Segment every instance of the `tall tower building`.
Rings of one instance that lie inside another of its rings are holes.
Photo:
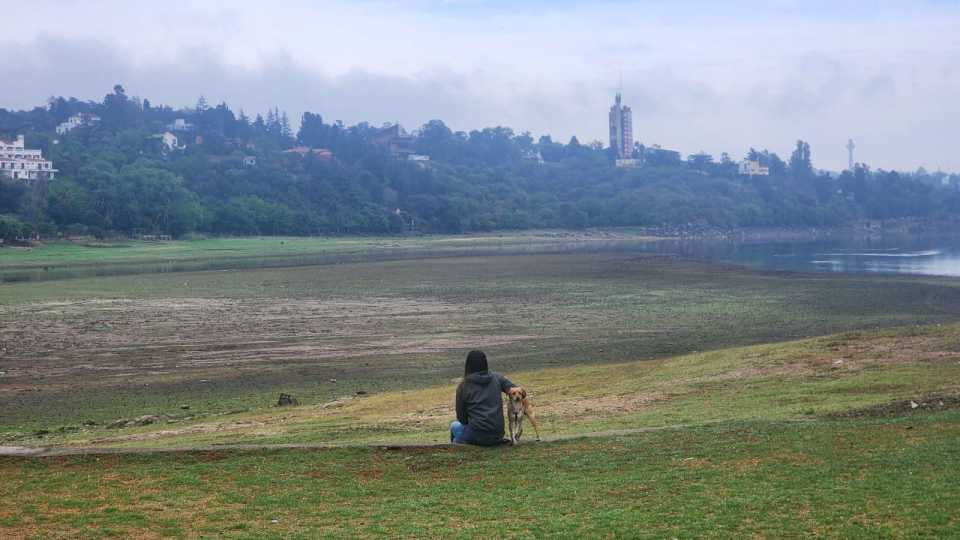
[[[631,157],[633,150],[632,113],[630,107],[624,106],[622,104],[621,94],[617,92],[614,105],[611,107],[609,115],[610,147],[614,149],[618,158],[622,159]]]
[[[856,147],[852,139],[849,139],[848,143],[846,147],[848,151],[848,166],[849,170],[853,171],[855,163],[854,160],[854,150]]]

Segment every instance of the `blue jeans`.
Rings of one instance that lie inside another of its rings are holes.
[[[452,443],[471,444],[477,444],[476,440],[469,428],[470,427],[455,420],[450,425],[451,441]]]

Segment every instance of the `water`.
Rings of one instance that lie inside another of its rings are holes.
[[[697,259],[743,264],[757,269],[778,271],[924,275],[960,277],[960,237],[904,237],[873,239],[853,238],[810,241],[759,241],[747,242],[713,241],[671,242],[653,250],[659,253],[671,253]]]

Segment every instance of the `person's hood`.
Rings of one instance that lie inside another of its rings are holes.
[[[478,372],[468,375],[464,378],[465,382],[470,383],[481,385],[489,384],[493,376],[489,371],[481,371],[483,372]]]

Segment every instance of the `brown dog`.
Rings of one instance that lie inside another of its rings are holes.
[[[519,441],[522,434],[522,423],[524,415],[529,419],[535,430],[537,436],[537,440],[540,441],[539,429],[535,418],[533,408],[524,389],[520,387],[513,387],[508,390],[508,415],[511,444],[516,445]]]

